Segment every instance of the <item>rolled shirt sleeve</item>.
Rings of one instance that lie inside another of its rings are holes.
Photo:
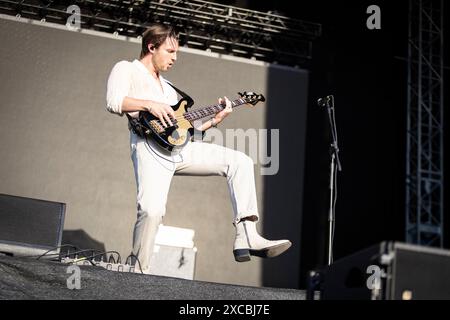
[[[130,88],[131,84],[130,63],[124,60],[119,62],[115,64],[109,76],[107,84],[107,98],[106,96],[107,103],[106,108],[109,112],[123,116],[122,107],[123,99],[129,95]]]

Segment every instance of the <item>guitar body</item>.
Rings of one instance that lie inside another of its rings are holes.
[[[190,121],[184,119],[184,115],[193,104],[194,101],[182,98],[175,106],[171,106],[175,113],[176,122],[172,120],[173,126],[171,126],[164,128],[159,119],[150,113],[148,112],[140,112],[140,121],[147,129],[145,133],[148,136],[152,137],[164,150],[173,151],[182,148],[189,140],[193,133],[193,127]]]

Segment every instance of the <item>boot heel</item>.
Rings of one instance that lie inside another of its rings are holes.
[[[248,249],[235,249],[237,250],[233,250],[233,253],[236,261],[239,262],[243,262],[250,261],[250,253]]]

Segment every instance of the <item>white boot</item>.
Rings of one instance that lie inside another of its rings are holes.
[[[247,220],[242,220],[235,225],[236,229],[236,238],[234,244],[233,252],[236,261],[241,262],[250,261],[250,255],[266,258],[276,257],[285,251],[291,246],[291,242],[288,240],[278,240],[274,241],[268,240],[260,236],[257,231],[255,222]]]

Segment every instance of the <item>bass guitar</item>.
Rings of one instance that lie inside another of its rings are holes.
[[[176,105],[171,106],[175,114],[174,118],[170,117],[173,126],[164,127],[159,119],[149,112],[140,111],[138,121],[144,135],[153,139],[163,148],[169,151],[173,151],[183,147],[194,134],[194,128],[193,123],[197,120],[214,115],[225,108],[225,104],[219,104],[188,111],[194,103],[192,99],[183,97]],[[238,93],[241,97],[230,102],[233,108],[242,105],[248,105],[253,106],[260,102],[266,101],[263,95],[250,92]]]

